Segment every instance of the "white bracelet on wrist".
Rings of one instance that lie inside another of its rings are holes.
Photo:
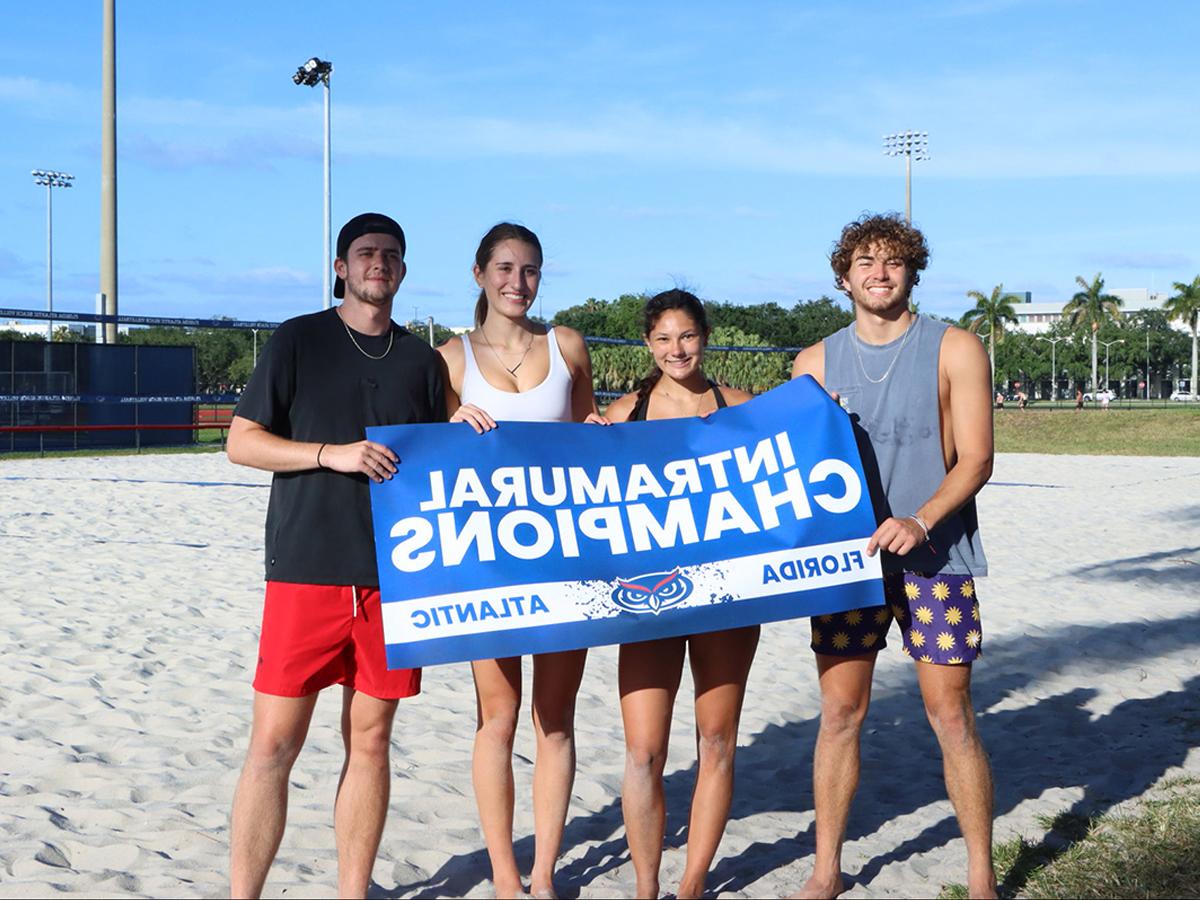
[[[929,528],[925,521],[918,515],[914,513],[906,517],[916,522],[921,528],[924,534],[924,542],[929,542]]]

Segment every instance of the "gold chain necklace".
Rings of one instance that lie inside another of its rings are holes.
[[[387,347],[381,355],[375,356],[368,353],[359,345],[352,331],[339,312],[338,316],[353,344],[360,353],[369,359],[377,361],[383,359],[389,354],[394,342],[394,330],[389,323],[389,338]]]

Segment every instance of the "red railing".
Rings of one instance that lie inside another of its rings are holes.
[[[19,433],[39,433],[39,455],[45,455],[44,437],[45,433],[68,433],[122,431],[135,430],[135,451],[141,452],[140,431],[195,431],[213,429],[220,431],[221,448],[225,450],[226,436],[232,417],[223,417],[215,416],[209,421],[200,421],[189,424],[116,424],[75,426],[71,425],[38,425],[0,426],[0,434]],[[13,450],[12,452],[25,452]]]

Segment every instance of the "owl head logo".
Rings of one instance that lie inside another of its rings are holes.
[[[638,614],[649,613],[658,614],[663,610],[676,606],[688,597],[693,589],[693,583],[676,568],[669,572],[648,573],[629,579],[618,579],[617,584],[611,595],[613,601],[621,609]]]

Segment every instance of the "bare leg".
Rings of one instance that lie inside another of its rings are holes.
[[[726,826],[733,795],[738,726],[749,672],[758,643],[760,627],[753,627],[695,635],[689,639],[689,655],[695,687],[698,771],[690,812],[686,867],[677,892],[679,899],[699,898],[704,890],[706,878]]]
[[[659,875],[665,828],[665,807],[663,776],[668,747],[672,709],[681,678],[686,638],[671,638],[621,645],[619,660],[619,686],[627,756],[621,801],[629,849],[636,873],[636,895],[640,898],[658,898]]]
[[[231,820],[231,844],[230,851],[231,897],[259,897],[281,841],[286,823],[288,780],[292,767],[303,745],[317,697],[316,693],[302,698],[281,697],[255,692],[250,744],[234,798]]]
[[[343,687],[342,734],[346,755],[337,791],[334,820],[338,859],[339,896],[344,898],[366,896],[387,813],[390,791],[389,751],[391,732],[397,701],[378,699],[348,687]]]
[[[575,704],[587,657],[586,649],[533,656],[533,693],[532,712],[537,744],[534,770],[533,793],[535,832],[535,858],[531,875],[531,891],[536,898],[552,898],[556,896],[553,881],[554,868],[558,857],[574,779],[576,762],[574,731]]]
[[[472,662],[477,698],[477,726],[472,765],[473,783],[485,841],[492,867],[492,880],[497,897],[522,896],[524,889],[512,846],[514,787],[512,767],[512,751],[521,696],[521,657]]]
[[[858,785],[860,769],[860,731],[869,706],[871,683],[876,657],[875,653],[850,657],[838,657],[816,653],[822,699],[821,720],[814,753],[814,798],[816,846],[813,873],[795,897],[806,898],[833,898],[845,890],[842,872],[841,854],[851,804]]]
[[[970,691],[971,665],[936,665],[916,662],[918,678],[928,717],[941,747],[947,791],[956,813],[968,852],[968,874],[967,883],[969,896],[982,898],[997,897],[996,882],[992,859],[993,785],[988,757],[977,732]]]

